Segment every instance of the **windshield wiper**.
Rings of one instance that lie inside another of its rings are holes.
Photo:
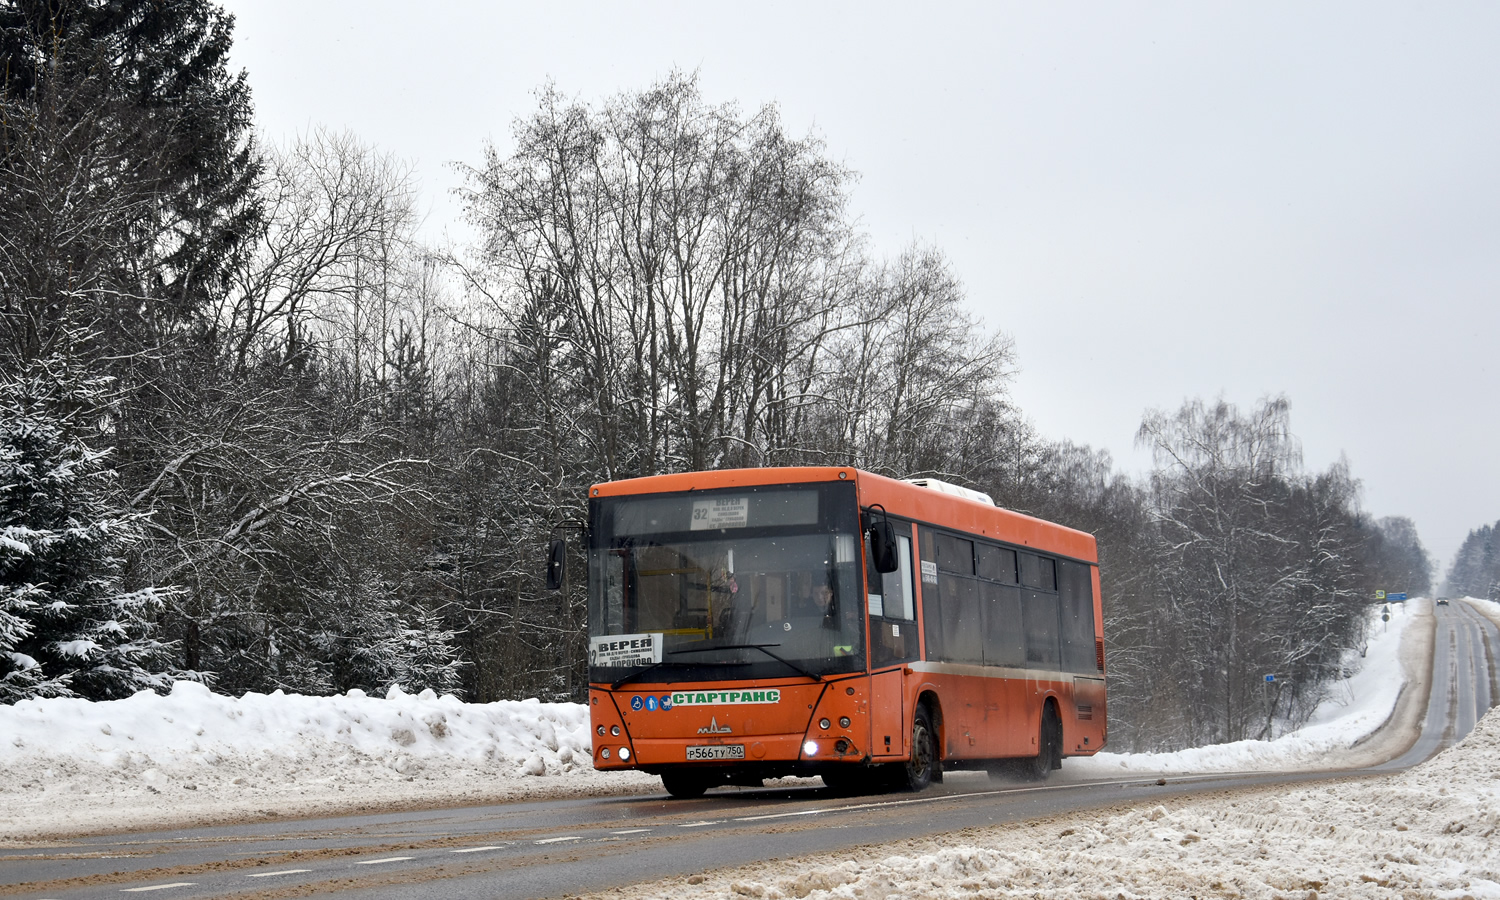
[[[769,648],[782,646],[778,643],[768,644],[750,644],[728,644],[697,648],[685,648],[668,652],[674,654],[715,650],[752,649],[760,650],[768,656],[810,679],[820,682],[824,679],[821,675],[811,672],[792,662],[772,652]]]
[[[627,675],[611,683],[611,689],[615,690],[628,683],[642,678],[649,673],[666,666],[686,664],[669,660],[662,661],[653,663],[645,668]],[[686,650],[668,651],[669,653],[698,652],[702,650],[721,649],[718,647],[698,648],[694,650]],[[748,665],[748,663],[739,662],[733,663],[719,663],[719,665]]]
[[[655,662],[645,668],[627,675],[611,683],[611,690],[616,690],[627,683],[636,680],[657,669],[676,662],[663,661]]]

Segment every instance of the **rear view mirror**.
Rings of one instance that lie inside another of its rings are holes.
[[[882,574],[897,572],[900,564],[896,541],[895,530],[889,520],[883,520],[871,523],[868,530],[871,554],[876,571]]]
[[[566,549],[564,540],[553,540],[550,546],[546,568],[546,589],[551,590],[557,590],[563,587],[565,576],[565,567]]]

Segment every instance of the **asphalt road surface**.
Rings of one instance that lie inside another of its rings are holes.
[[[1290,775],[1217,775],[1188,778],[1093,781],[1059,778],[1042,786],[992,782],[984,774],[956,773],[923,793],[843,797],[818,787],[717,792],[687,802],[659,796],[544,802],[85,838],[41,849],[0,851],[0,895],[63,900],[142,894],[173,900],[210,897],[487,898],[556,897],[765,860],[786,858],[1024,820],[1082,809],[1157,802],[1168,797],[1334,778],[1362,777],[1415,765],[1462,737],[1500,696],[1495,663],[1500,630],[1465,604],[1436,607],[1432,688],[1421,736],[1404,755],[1368,770]]]

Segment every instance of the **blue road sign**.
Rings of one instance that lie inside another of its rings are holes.
[[[1276,678],[1274,675],[1269,674],[1264,676],[1265,682],[1270,683],[1275,682]]]
[[[1386,598],[1390,601],[1394,601],[1399,602],[1407,600],[1407,594],[1403,592],[1404,593],[1388,593]]]

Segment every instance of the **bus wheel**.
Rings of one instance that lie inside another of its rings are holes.
[[[664,787],[672,797],[680,799],[689,799],[698,797],[703,795],[710,785],[709,781],[698,772],[674,770],[661,773],[660,777]]]
[[[1061,724],[1053,705],[1049,703],[1044,708],[1040,729],[1038,746],[1039,751],[1036,757],[1025,761],[1025,776],[1037,781],[1045,780],[1052,769],[1058,768],[1061,745]]]
[[[937,749],[929,715],[925,706],[919,706],[914,715],[913,723],[911,756],[904,765],[901,775],[898,779],[898,786],[910,791],[917,792],[924,790],[933,780],[937,764]]]

